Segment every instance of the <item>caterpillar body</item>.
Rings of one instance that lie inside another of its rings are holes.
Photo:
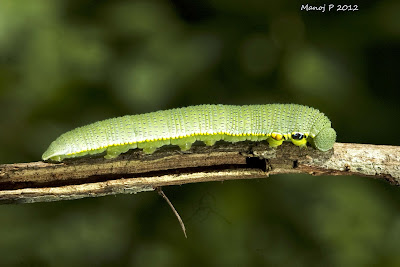
[[[224,140],[230,142],[235,142],[248,140],[257,141],[267,140],[271,147],[278,147],[284,141],[290,141],[299,147],[305,147],[308,141],[315,148],[322,151],[326,151],[332,148],[336,138],[336,132],[331,126],[330,120],[320,111],[311,107],[294,104],[269,104],[265,105],[246,105],[242,106],[226,105],[199,105],[160,111],[136,115],[130,115],[108,119],[77,128],[63,134],[53,141],[42,156],[43,160],[61,161],[66,158],[70,158],[107,152],[104,157],[108,159],[114,158],[130,149],[138,148],[143,149],[144,153],[151,154],[158,148],[165,145],[177,145],[183,150],[188,150],[196,140],[202,141],[207,145],[212,145],[219,140]]]

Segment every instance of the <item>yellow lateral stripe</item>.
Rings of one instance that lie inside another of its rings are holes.
[[[261,134],[253,133],[244,133],[234,134],[226,132],[219,132],[217,133],[212,133],[210,134],[208,133],[190,134],[183,136],[166,138],[164,137],[156,139],[147,139],[139,141],[133,142],[129,142],[117,144],[112,144],[105,146],[97,148],[85,150],[83,150],[76,152],[65,154],[68,156],[86,152],[91,151],[107,148],[114,146],[119,146],[135,144],[135,143],[152,142],[170,140],[188,138],[186,137],[195,136],[208,136],[217,135],[238,136],[261,136],[272,137],[276,136],[277,133],[266,133],[268,134],[260,133]],[[305,133],[306,136],[310,133]],[[284,136],[289,134],[282,134]]]

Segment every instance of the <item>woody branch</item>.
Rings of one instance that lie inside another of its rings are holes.
[[[35,162],[0,165],[0,203],[24,203],[69,200],[87,197],[95,197],[116,194],[128,194],[146,191],[151,191],[158,187],[191,183],[240,179],[266,178],[270,175],[286,173],[298,174],[303,173],[314,175],[356,175],[386,180],[394,185],[400,185],[400,147],[360,144],[336,143],[333,149],[327,152],[321,152],[311,148],[304,149],[288,144],[284,144],[277,149],[270,148],[264,143],[243,142],[234,144],[222,142],[209,148],[203,145],[194,146],[189,152],[181,152],[175,147],[167,147],[147,156],[137,149],[112,160],[107,160],[101,157],[73,159],[60,163]]]

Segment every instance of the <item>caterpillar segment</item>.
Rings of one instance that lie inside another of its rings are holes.
[[[71,130],[63,134],[51,143],[49,147],[42,156],[43,160],[61,161],[66,158],[71,158],[98,154],[106,152],[105,159],[111,159],[131,149],[141,148],[147,155],[153,153],[160,147],[167,145],[178,145],[182,151],[189,150],[195,141],[201,141],[210,146],[214,145],[216,141],[222,140],[233,143],[246,140],[257,141],[267,140],[271,147],[278,147],[286,140],[297,146],[305,148],[307,143],[319,150],[326,151],[332,148],[336,138],[336,132],[331,126],[330,120],[320,111],[311,107],[294,104],[270,104],[268,105],[247,105],[243,106],[225,105],[203,105],[172,109],[136,115],[130,115],[104,120]]]

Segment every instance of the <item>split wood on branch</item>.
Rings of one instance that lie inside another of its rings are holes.
[[[305,173],[313,175],[358,175],[388,180],[393,185],[400,185],[400,147],[392,146],[340,143],[336,143],[333,149],[327,152],[323,152],[310,148],[304,149],[288,144],[284,144],[277,149],[269,148],[266,143],[243,142],[233,144],[224,142],[219,142],[213,146],[195,145],[190,151],[182,152],[172,146],[163,148],[150,155],[145,155],[141,150],[132,150],[112,160],[107,160],[100,156],[92,158],[87,157],[67,160],[61,163],[36,162],[0,165],[0,203],[23,203],[68,200],[86,197],[93,197],[116,194],[134,193],[153,190],[161,186],[203,182],[242,179],[265,178],[272,174],[293,173]]]

